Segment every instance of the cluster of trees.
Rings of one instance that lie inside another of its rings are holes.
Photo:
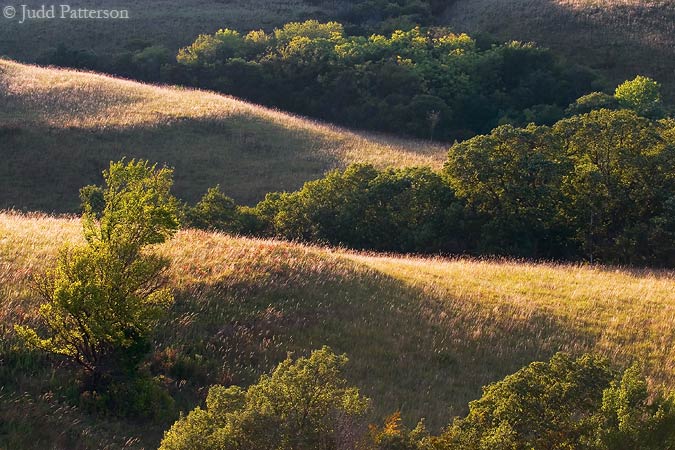
[[[307,358],[287,359],[270,375],[264,375],[259,382],[247,388],[214,386],[209,391],[205,409],[198,407],[173,425],[164,437],[159,450],[261,449],[294,450],[330,450],[339,449],[372,450],[554,449],[613,450],[662,449],[675,447],[675,397],[650,393],[638,367],[634,365],[622,372],[615,372],[604,359],[586,355],[575,360],[564,354],[557,354],[548,362],[535,362],[503,380],[486,387],[481,398],[470,403],[468,416],[456,419],[440,436],[430,436],[422,421],[411,431],[402,424],[400,413],[396,413],[386,420],[383,427],[365,425],[370,402],[346,382],[344,371],[346,357],[333,354],[329,348],[324,347]]]
[[[118,51],[101,53],[86,48],[74,47],[69,43],[58,42],[56,47],[45,52],[37,61],[44,64],[93,70],[146,81],[172,82],[169,69],[176,64],[176,54],[160,42],[153,40],[133,39],[121,45]],[[447,0],[351,0],[335,11],[332,17],[342,22],[353,34],[366,35],[374,33],[388,33],[400,29],[410,29],[418,25],[427,26],[434,24],[434,18],[441,14],[451,3]],[[322,0],[310,0],[311,4]]]
[[[428,168],[413,168],[378,170],[369,165],[359,164],[330,172],[322,179],[306,183],[298,192],[269,194],[255,208],[239,207],[216,188],[211,190],[195,208],[188,209],[187,218],[192,226],[238,233],[385,251],[493,255],[554,259],[583,259],[618,264],[675,266],[675,121],[667,119],[654,120],[639,114],[655,114],[661,107],[652,80],[640,77],[619,86],[614,97],[596,93],[583,97],[572,106],[579,110],[598,103],[616,108],[594,110],[558,121],[553,126],[499,127],[487,134],[454,145],[440,174]]]
[[[587,70],[559,62],[550,51],[521,43],[481,46],[465,34],[455,34],[444,28],[395,30],[388,36],[374,34],[369,37],[347,35],[341,23],[310,21],[302,23],[290,23],[270,33],[259,30],[244,35],[228,28],[211,35],[200,35],[192,45],[181,50],[177,58],[179,64],[169,71],[174,82],[217,90],[288,110],[355,127],[401,133],[435,139],[460,139],[486,132],[501,123],[553,122],[563,116],[565,107],[576,98],[591,91],[596,77]]]

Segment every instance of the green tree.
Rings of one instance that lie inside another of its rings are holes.
[[[666,200],[673,195],[672,173],[675,169],[674,147],[664,139],[665,131],[663,126],[628,110],[611,111],[603,109],[558,122],[553,128],[555,135],[561,140],[563,150],[574,166],[563,180],[562,189],[565,196],[565,215],[587,257],[607,262],[616,262],[632,264],[654,261],[655,250],[660,246],[667,245],[667,241],[650,240],[650,236],[656,236],[654,219],[663,213]]]
[[[360,395],[357,389],[348,386],[344,376],[344,367],[347,362],[346,356],[335,355],[328,347],[313,352],[309,358],[286,359],[269,375],[263,375],[257,383],[244,390],[236,386],[230,387],[215,386],[210,389],[206,402],[206,410],[198,407],[176,423],[166,432],[160,450],[209,450],[218,448],[248,450],[329,450],[341,448],[354,448],[346,445],[360,440],[364,433],[362,419],[369,406],[369,401]]]
[[[426,448],[437,450],[461,450],[465,449],[488,450],[500,449],[507,450],[650,450],[675,448],[675,406],[672,395],[668,397],[648,391],[646,382],[635,364],[621,373],[613,370],[605,359],[586,354],[576,359],[559,352],[548,362],[535,362],[495,383],[484,388],[483,397],[469,404],[469,412],[466,417],[456,419],[440,437],[426,439]]]
[[[648,390],[647,382],[642,375],[638,365],[633,365],[625,371],[620,380],[613,381],[611,386],[604,391],[597,436],[598,447],[604,450],[620,449],[631,450],[655,450],[675,448],[675,396],[668,397],[658,396],[654,399],[649,399],[652,395]]]
[[[478,218],[481,227],[480,248],[483,252],[507,254],[532,257],[551,256],[560,251],[555,241],[565,234],[560,228],[559,212],[562,199],[560,191],[561,179],[568,169],[568,162],[559,150],[559,145],[549,128],[530,126],[522,130],[506,125],[497,128],[489,135],[476,137],[451,147],[444,170],[457,196],[466,200],[467,206]]]
[[[650,78],[638,75],[635,79],[624,82],[616,88],[615,97],[621,106],[632,109],[641,115],[649,117],[655,117],[659,116],[663,113],[661,96],[660,91],[660,84]]]
[[[15,330],[31,347],[69,358],[84,368],[94,389],[99,387],[104,378],[134,369],[147,348],[147,338],[160,314],[170,305],[173,299],[170,289],[165,287],[164,273],[169,261],[148,250],[148,245],[162,243],[178,230],[177,203],[169,192],[172,184],[172,171],[165,168],[159,169],[143,161],[112,163],[104,173],[105,185],[100,191],[88,188],[88,193],[103,192],[103,206],[99,203],[100,195],[83,195],[83,228],[86,245],[77,247],[67,246],[60,251],[55,267],[38,284],[38,291],[45,301],[40,307],[39,314],[47,337],[41,337],[36,329],[18,325]]]
[[[221,191],[220,186],[216,186],[209,189],[195,206],[187,210],[186,215],[187,221],[190,226],[201,229],[234,232],[239,231],[239,218],[238,209],[233,199],[227,196]]]

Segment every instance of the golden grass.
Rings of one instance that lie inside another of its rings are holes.
[[[176,167],[176,186],[179,195],[194,202],[209,186],[219,184],[238,201],[251,203],[262,198],[266,192],[298,188],[304,181],[321,177],[326,170],[357,162],[370,162],[380,167],[391,166],[429,165],[439,168],[447,153],[443,146],[373,134],[353,132],[241,101],[234,98],[197,90],[153,86],[91,73],[37,67],[0,59],[0,131],[7,144],[0,148],[0,154],[7,164],[0,171],[0,206],[59,211],[74,211],[78,188],[95,180],[110,160],[124,156],[145,158]]]
[[[604,354],[620,365],[641,360],[652,384],[675,388],[675,273],[671,271],[634,271],[604,267],[518,262],[388,256],[301,245],[279,241],[250,239],[186,230],[158,249],[172,259],[171,278],[177,301],[164,322],[156,329],[154,365],[167,368],[174,367],[178,357],[190,370],[182,375],[171,375],[174,396],[182,400],[181,407],[189,410],[212,382],[247,384],[272,367],[290,351],[302,353],[325,344],[350,355],[349,378],[375,401],[374,419],[400,408],[409,423],[424,416],[435,431],[465,409],[467,402],[479,396],[481,386],[499,379],[532,361],[546,359],[560,349],[576,354],[591,351]],[[0,212],[0,295],[4,298],[0,313],[5,338],[13,342],[11,323],[32,321],[39,301],[30,293],[29,279],[50,265],[58,247],[65,241],[78,241],[80,228],[77,219]],[[36,375],[19,383],[28,392],[44,390],[44,382]],[[130,424],[128,434],[141,436],[145,432]],[[142,442],[150,446],[156,444],[151,437]]]

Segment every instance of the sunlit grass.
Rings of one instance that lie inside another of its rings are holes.
[[[195,201],[208,187],[218,184],[239,202],[252,203],[262,198],[267,192],[297,189],[303,182],[321,177],[327,170],[348,165],[353,162],[370,162],[379,167],[421,165],[440,167],[446,155],[445,146],[369,133],[358,133],[205,91],[148,85],[97,74],[24,65],[0,59],[0,137],[6,145],[0,146],[0,155],[5,163],[0,169],[0,207],[12,207],[51,211],[76,211],[77,190],[83,185],[96,181],[109,161],[124,157],[139,157],[176,167],[176,192],[186,200]]]
[[[620,365],[641,360],[652,384],[674,387],[675,274],[670,271],[630,271],[616,268],[507,261],[402,257],[362,253],[269,240],[248,239],[186,229],[157,250],[171,258],[171,281],[176,293],[176,304],[156,331],[152,366],[167,376],[171,390],[183,409],[190,409],[203,396],[205,387],[214,383],[248,384],[291,352],[302,353],[325,344],[350,355],[349,378],[375,401],[374,419],[400,408],[409,423],[426,416],[430,426],[436,430],[465,410],[467,402],[479,396],[481,386],[505,376],[533,360],[544,360],[560,349],[576,354],[591,351],[604,354]],[[0,292],[4,298],[0,314],[5,338],[13,342],[12,323],[33,321],[39,300],[30,291],[30,279],[48,268],[62,242],[78,242],[81,228],[77,219],[3,213],[0,217]],[[40,391],[45,382],[28,374],[15,375],[13,381],[29,392]],[[144,431],[129,423],[128,434],[142,436]],[[145,442],[155,446],[154,437]]]

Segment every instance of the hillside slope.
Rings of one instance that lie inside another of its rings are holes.
[[[51,52],[61,43],[76,49],[86,49],[98,54],[119,52],[128,45],[139,41],[162,45],[174,51],[190,43],[201,33],[212,33],[224,27],[243,29],[273,28],[290,21],[334,15],[343,5],[341,1],[323,0],[314,1],[300,0],[147,0],[141,3],[129,0],[72,0],[67,3],[73,10],[80,8],[128,10],[129,20],[105,20],[71,19],[28,20],[21,24],[21,9],[17,4],[17,15],[12,21],[0,16],[0,54],[34,63]],[[20,2],[32,8],[39,8],[44,2],[33,0]],[[60,8],[57,4],[57,12],[60,16]]]
[[[370,162],[379,166],[440,165],[445,157],[445,148],[427,143],[353,132],[300,118],[224,96],[202,91],[152,86],[95,74],[31,66],[0,59],[0,176],[0,207],[65,212],[77,210],[77,193],[80,187],[93,182],[110,161],[124,157],[145,159],[174,167],[176,171],[176,194],[183,199],[194,202],[209,187],[219,183],[224,191],[241,203],[252,203],[261,199],[267,192],[296,189],[308,180],[318,178],[327,170],[354,162]]]
[[[399,409],[410,424],[424,415],[433,431],[446,424],[453,415],[464,413],[467,401],[479,397],[481,387],[535,360],[544,360],[557,351],[602,353],[621,365],[640,357],[653,383],[675,386],[675,272],[634,272],[598,267],[491,261],[407,258],[356,253],[271,241],[245,239],[187,230],[160,248],[172,261],[171,278],[177,302],[154,335],[156,349],[149,366],[158,374],[166,375],[167,385],[183,410],[191,409],[204,396],[204,387],[214,383],[250,383],[259,373],[270,369],[289,352],[303,353],[326,344],[350,356],[349,376],[376,404],[373,420]],[[81,239],[78,220],[0,213],[0,327],[0,403],[0,442],[14,442],[17,448],[92,448],[121,448],[126,441],[131,448],[156,446],[164,426],[99,419],[65,403],[72,383],[63,371],[52,372],[48,360],[15,348],[12,324],[33,321],[38,300],[30,291],[30,280],[50,265],[60,244]],[[34,418],[46,414],[47,426]]]
[[[455,0],[448,8],[441,21],[457,30],[471,33],[488,32],[500,40],[534,41],[568,57],[570,61],[580,63],[597,69],[609,79],[612,86],[640,74],[651,76],[664,84],[666,95],[671,102],[675,98],[675,1],[671,0]]]

